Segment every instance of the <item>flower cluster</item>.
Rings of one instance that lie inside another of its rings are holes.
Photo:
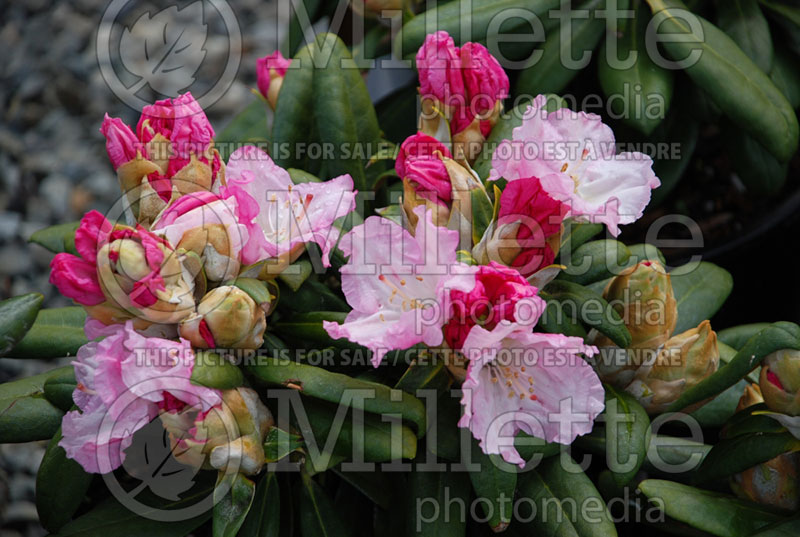
[[[189,93],[145,107],[135,133],[118,119],[105,118],[101,131],[106,137],[108,153],[123,190],[126,222],[113,222],[95,210],[85,214],[75,234],[75,254],[61,252],[52,260],[50,281],[66,296],[84,307],[88,315],[85,331],[91,342],[81,348],[74,363],[78,384],[73,397],[78,408],[64,416],[62,447],[88,471],[106,473],[121,465],[135,432],[158,416],[169,433],[177,460],[203,467],[257,473],[264,462],[263,439],[273,419],[254,391],[244,386],[219,388],[201,385],[214,375],[203,362],[204,374],[197,376],[198,360],[208,361],[207,349],[257,349],[262,345],[272,301],[270,282],[299,257],[310,243],[317,246],[326,267],[339,233],[333,222],[356,207],[352,179],[346,175],[324,183],[294,184],[288,172],[276,165],[266,153],[253,146],[240,147],[224,164],[213,144],[214,130],[197,103]],[[220,368],[236,366],[217,356]]]

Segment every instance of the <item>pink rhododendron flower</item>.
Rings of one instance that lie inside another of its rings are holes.
[[[63,439],[58,444],[89,473],[107,473],[120,466],[125,457],[124,451],[131,443],[133,434],[155,418],[163,407],[192,406],[207,410],[221,402],[220,391],[192,384],[190,379],[194,363],[194,355],[188,342],[144,337],[135,331],[132,321],[103,331],[106,338],[99,342],[91,342],[81,347],[74,363],[78,384],[72,398],[80,410],[67,412],[62,421]]]
[[[652,190],[661,184],[652,169],[652,159],[643,153],[635,152],[616,153],[613,131],[597,115],[563,109],[548,113],[544,108],[547,98],[540,94],[529,108],[521,125],[513,130],[512,140],[503,140],[494,153],[491,180],[502,177],[510,181],[539,176],[543,189],[552,197],[565,203],[569,208],[569,216],[605,224],[614,236],[619,235],[619,225],[631,223],[638,219],[649,202]]]
[[[174,196],[198,191],[209,190],[216,181],[224,181],[221,159],[213,144],[214,131],[205,114],[189,92],[174,99],[164,99],[143,108],[135,133],[119,119],[106,115],[100,130],[106,138],[107,152],[136,218],[141,223],[149,224]]]
[[[176,249],[181,248],[192,251],[201,256],[206,276],[212,281],[218,282],[236,277],[240,269],[241,252],[248,236],[246,226],[238,222],[238,208],[235,198],[220,199],[215,193],[205,191],[183,195],[167,207],[152,226],[152,230],[164,236]]]
[[[503,320],[516,323],[521,327],[534,327],[545,308],[545,302],[537,294],[537,289],[521,276],[517,270],[511,269],[492,261],[490,264],[477,267],[474,286],[470,291],[452,290],[450,294],[450,317],[444,327],[444,338],[452,350],[460,350],[473,327],[477,325],[492,331]]]
[[[369,348],[373,353],[372,363],[377,367],[388,350],[405,349],[421,342],[433,347],[443,343],[442,327],[445,321],[445,305],[448,294],[454,289],[469,291],[475,284],[474,269],[458,262],[455,257],[459,233],[433,224],[431,211],[417,207],[418,222],[414,236],[391,220],[371,216],[344,237],[339,246],[350,259],[341,270],[343,291],[348,302],[353,308],[343,324],[325,322],[324,327],[332,338],[345,338]]]
[[[281,266],[290,263],[301,254],[306,243],[317,243],[322,251],[322,261],[325,266],[329,266],[329,255],[338,238],[338,231],[333,225],[335,220],[350,213],[355,207],[355,194],[351,177],[344,175],[325,182],[294,184],[287,171],[275,164],[265,152],[253,146],[246,146],[236,150],[231,156],[227,166],[227,186],[220,188],[221,197],[225,199],[234,198],[238,205],[239,221],[247,228],[248,240],[242,251],[242,263],[249,264],[269,258],[279,258]]]
[[[50,280],[63,294],[85,307],[89,315],[109,324],[133,317],[152,323],[176,323],[193,311],[194,303],[191,291],[193,283],[187,280],[181,263],[168,242],[141,227],[114,226],[97,211],[91,211],[83,217],[76,233],[75,243],[79,256],[66,253],[58,253],[52,261]]]
[[[495,261],[515,268],[524,276],[529,276],[542,268],[552,264],[560,245],[563,218],[568,210],[567,206],[551,197],[548,193],[544,191],[538,178],[532,177],[509,182],[501,194],[497,221],[492,223],[484,238],[472,253],[479,262]]]
[[[549,442],[569,444],[578,436],[591,431],[594,420],[604,407],[604,389],[592,367],[577,355],[584,354],[589,357],[598,352],[595,347],[585,345],[581,338],[524,331],[508,321],[504,321],[490,331],[480,326],[473,327],[463,346],[463,352],[469,359],[466,381],[462,384],[464,412],[458,426],[469,428],[485,453],[501,455],[507,462],[524,467],[525,462],[513,446],[513,438],[520,430]]]
[[[260,92],[268,101],[271,107],[275,109],[277,102],[279,92],[284,78],[292,59],[285,59],[280,51],[276,51],[271,54],[263,58],[258,58],[256,67],[257,77],[257,84]]]

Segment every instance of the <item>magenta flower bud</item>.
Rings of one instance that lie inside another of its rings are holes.
[[[477,325],[491,331],[502,321],[516,322],[531,327],[537,323],[546,303],[537,295],[537,291],[518,271],[490,261],[490,264],[479,266],[475,274],[475,286],[470,292],[454,290],[450,292],[450,317],[444,327],[444,339],[452,350],[461,350],[466,339],[473,327]],[[518,311],[523,303],[528,307],[525,311]]]
[[[168,242],[140,226],[136,229],[120,225],[114,226],[97,211],[91,211],[84,216],[76,233],[76,248],[80,256],[64,253],[57,254],[51,263],[50,281],[66,296],[84,306],[90,316],[108,325],[132,318],[140,319],[137,328],[145,327],[152,323],[161,324],[177,323],[194,311],[193,282],[184,268],[181,261]]]
[[[221,159],[213,144],[214,131],[203,111],[189,92],[173,100],[165,99],[145,107],[134,132],[119,119],[106,116],[100,130],[105,137],[108,154],[133,213],[139,223],[149,225],[160,211],[174,198],[187,193],[210,190],[217,181],[224,183],[224,171]]]
[[[549,196],[542,188],[538,178],[532,177],[508,183],[501,196],[497,221],[493,223],[481,242],[474,248],[473,256],[479,263],[485,263],[491,260],[515,268],[525,277],[529,276],[542,268],[552,264],[559,249],[561,240],[562,223],[567,210],[565,205]]]
[[[280,51],[276,51],[271,54],[263,58],[257,59],[257,84],[260,92],[267,100],[273,111],[277,105],[278,95],[291,60],[284,58]]]
[[[449,134],[454,144],[454,153],[458,161],[474,162],[481,150],[482,145],[502,111],[502,100],[508,96],[509,88],[508,77],[498,62],[482,44],[469,42],[458,48],[447,32],[440,31],[429,35],[417,54],[416,60],[419,74],[423,113],[420,121],[423,132],[433,135],[441,132],[440,120],[443,115],[449,125]]]

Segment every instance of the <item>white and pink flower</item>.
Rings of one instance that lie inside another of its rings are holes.
[[[295,185],[287,171],[274,163],[266,153],[254,146],[245,146],[235,151],[230,157],[227,167],[227,185],[219,188],[219,196],[227,201],[232,198],[236,201],[239,221],[247,230],[248,239],[241,252],[242,262],[247,265],[267,259],[276,260],[269,272],[272,278],[302,253],[306,244],[315,243],[321,248],[323,265],[329,266],[329,256],[339,237],[339,232],[333,222],[355,210],[355,194],[352,178],[347,174],[324,182],[309,182]]]
[[[595,419],[604,408],[604,389],[592,367],[578,355],[590,357],[598,351],[595,347],[585,345],[582,339],[558,334],[544,334],[521,330],[512,322],[502,321],[492,331],[480,326],[472,327],[461,352],[469,359],[466,379],[462,386],[462,404],[464,411],[458,426],[469,428],[485,453],[501,455],[505,461],[522,467],[526,464],[514,446],[514,438],[519,430],[550,442],[571,444],[577,436],[591,432]]]
[[[651,197],[651,190],[661,185],[652,168],[653,162],[649,156],[638,152],[616,153],[615,139],[610,127],[604,124],[598,115],[561,109],[548,113],[545,109],[546,97],[540,94],[528,109],[521,125],[513,130],[512,139],[503,141],[495,150],[490,181],[502,177],[509,181],[538,176],[544,190],[553,198],[569,206],[569,217],[606,224],[612,235],[618,236],[620,225],[632,223],[641,217]]]
[[[474,269],[456,261],[456,248],[459,240],[458,232],[434,225],[431,212],[421,206],[416,209],[418,221],[414,235],[392,221],[378,217],[371,217],[342,238],[340,247],[350,260],[341,270],[343,291],[348,302],[353,308],[343,324],[325,322],[324,326],[332,338],[345,338],[369,348],[373,353],[373,365],[378,366],[387,351],[408,348],[420,342],[433,347],[443,344],[442,329],[445,321],[447,297],[451,290],[469,291],[475,285]]]

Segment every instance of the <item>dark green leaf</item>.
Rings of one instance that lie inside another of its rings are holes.
[[[291,453],[300,450],[304,445],[301,437],[283,430],[277,427],[272,427],[267,434],[264,441],[264,447],[266,462],[270,463],[280,461]]]
[[[43,301],[43,295],[36,293],[30,293],[0,301],[0,357],[5,356],[24,336],[33,324]]]
[[[345,527],[333,505],[323,489],[305,473],[302,476],[300,500],[299,504],[300,510],[299,516],[300,532],[303,537],[337,537],[347,535]]]
[[[647,413],[634,397],[625,392],[619,391],[610,386],[606,386],[606,409],[604,410],[607,454],[607,460],[614,480],[619,487],[624,486],[632,480],[645,460],[649,443],[650,431],[650,421]]]
[[[768,508],[754,503],[736,499],[730,496],[708,491],[669,481],[649,479],[640,483],[638,488],[655,504],[663,506],[666,515],[690,526],[720,537],[746,537],[765,525],[778,520],[780,516]]]
[[[45,397],[58,408],[65,412],[72,408],[73,404],[72,396],[77,384],[73,367],[70,366],[57,369],[51,372],[44,383],[43,388]]]
[[[240,534],[249,537],[278,537],[280,533],[281,495],[276,474],[272,472],[267,472],[258,483],[253,503],[241,528]]]
[[[36,479],[36,504],[39,520],[43,527],[51,532],[56,532],[72,518],[84,498],[92,480],[92,475],[85,472],[79,463],[67,457],[63,448],[57,445],[62,436],[60,427],[47,447],[38,471]]]
[[[756,323],[740,325],[724,329],[717,333],[718,341],[738,350],[752,337],[771,324],[763,322],[761,323]]]
[[[686,265],[677,268],[671,272],[671,281],[675,298],[677,303],[678,313],[677,325],[673,333],[678,334],[695,327],[704,320],[710,319],[719,309],[725,301],[732,290],[733,282],[730,273],[718,266],[707,262],[701,262],[697,264]]]
[[[793,109],[800,107],[800,70],[796,68],[797,59],[788,52],[782,49],[778,49],[775,53],[775,57],[772,69],[769,74],[771,79],[788,100]]]
[[[82,307],[66,307],[39,310],[33,325],[22,339],[10,353],[12,357],[23,358],[39,358],[43,359],[75,355],[80,347],[88,342],[84,332],[86,314]]]
[[[631,254],[630,250],[621,242],[613,240],[598,240],[585,243],[570,252],[566,251],[560,252],[560,260],[567,268],[559,274],[557,279],[584,285],[610,277],[622,271]]]
[[[485,514],[488,518],[487,522],[494,532],[502,531],[511,523],[513,512],[513,504],[517,483],[517,470],[514,466],[507,463],[498,455],[487,455],[482,452],[477,441],[473,439],[473,453],[477,454],[477,462],[481,469],[468,473],[477,497],[488,500],[491,506]]]
[[[54,253],[68,252],[77,255],[74,244],[74,236],[80,222],[76,221],[56,225],[41,229],[32,234],[29,241],[39,245]]]
[[[695,62],[684,69],[694,83],[704,89],[725,114],[744,130],[772,152],[779,161],[788,161],[795,152],[798,145],[798,123],[793,109],[781,92],[772,82],[725,33],[704,19],[685,10],[685,6],[677,0],[647,0],[655,16],[661,23],[658,28],[661,33],[686,34],[687,38],[662,43],[668,54],[678,61],[684,60],[694,51],[701,53]],[[693,32],[688,20],[703,30],[702,34]]]
[[[223,478],[230,480],[230,487],[226,494],[216,502],[213,509],[212,528],[212,537],[236,537],[240,528],[243,524],[253,502],[255,494],[255,484],[242,474],[237,473],[233,476]]]
[[[262,97],[258,96],[246,107],[229,121],[225,128],[215,136],[215,146],[218,150],[223,161],[227,161],[233,149],[244,143],[258,144],[266,142],[269,134],[266,109],[268,105]]]
[[[283,80],[276,105],[272,129],[272,142],[275,149],[271,153],[273,160],[280,166],[284,168],[305,168],[304,163],[305,159],[299,152],[301,145],[311,141],[311,134],[313,120],[312,109],[314,68],[312,59],[315,49],[315,45],[311,44],[299,51],[292,61],[291,66]]]
[[[190,379],[193,384],[219,389],[232,389],[243,385],[244,379],[241,369],[225,357],[218,354],[206,351],[195,352],[195,360]]]
[[[459,472],[426,471],[418,470],[412,472],[409,478],[409,509],[406,535],[426,537],[464,537],[466,529],[466,517],[462,514],[460,505],[468,505],[470,486],[466,473]]]
[[[719,28],[729,36],[763,73],[770,73],[773,63],[773,45],[768,23],[758,4],[758,0],[729,0],[718,4],[717,11]]]

